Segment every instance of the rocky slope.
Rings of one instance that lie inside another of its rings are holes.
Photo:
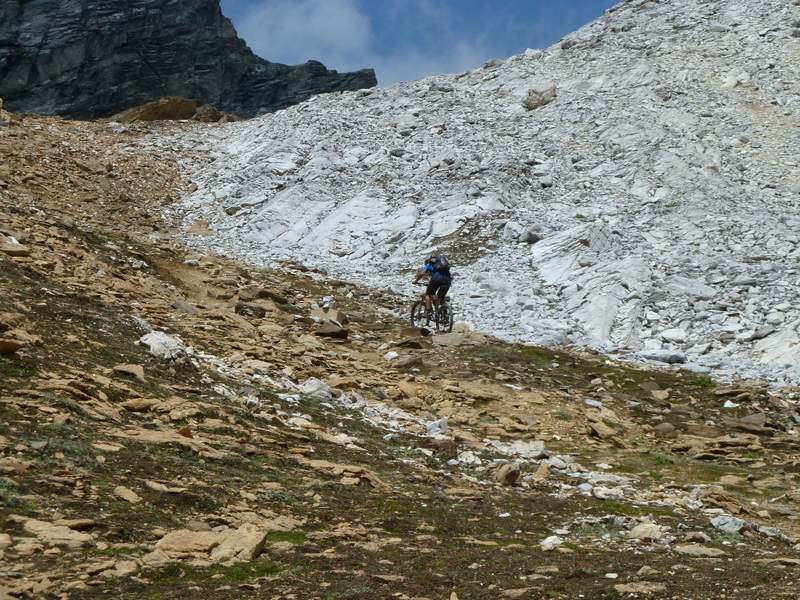
[[[210,598],[397,599],[600,598],[738,599],[795,597],[800,556],[797,390],[717,386],[708,377],[624,367],[593,353],[573,354],[506,344],[478,335],[422,336],[391,315],[402,299],[306,271],[260,269],[185,247],[160,220],[160,212],[186,190],[176,165],[164,154],[144,155],[136,149],[153,126],[86,123],[16,117],[0,111],[0,430],[0,598]],[[318,306],[325,295],[339,306],[326,312]]]
[[[245,117],[271,112],[303,101],[316,94],[371,87],[377,83],[372,70],[340,74],[313,60],[297,67],[272,63],[255,56],[238,36],[229,20],[222,15],[218,0],[50,0],[39,2],[5,0],[0,7],[0,94],[12,110],[76,118],[103,117],[166,96],[183,96]]]
[[[184,162],[198,188],[175,211],[187,225],[202,217],[214,233],[195,243],[263,263],[289,255],[349,279],[407,290],[404,272],[434,248],[449,253],[458,266],[457,309],[483,329],[516,340],[589,347],[632,359],[679,363],[720,376],[754,376],[785,384],[800,381],[798,242],[800,170],[797,154],[800,113],[800,4],[781,0],[665,1],[636,0],[623,3],[550,49],[535,50],[453,77],[436,77],[386,89],[317,98],[271,117],[216,129],[195,128],[153,144],[182,153],[193,149],[195,159]]]

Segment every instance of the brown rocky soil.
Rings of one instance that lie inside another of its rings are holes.
[[[239,116],[222,112],[210,105],[202,105],[191,99],[171,96],[162,98],[127,110],[110,117],[109,121],[123,123],[183,120],[192,120],[202,122],[228,122],[240,120]]]
[[[799,568],[800,446],[794,390],[767,390],[753,383],[726,387],[686,372],[652,372],[610,362],[599,356],[508,345],[474,334],[423,336],[392,313],[405,301],[289,266],[283,271],[258,269],[187,249],[158,215],[185,187],[170,159],[137,154],[135,141],[147,128],[0,115],[0,473],[0,598],[265,598],[276,599],[719,598],[794,598]],[[338,307],[326,312],[318,305],[324,296],[334,297]],[[448,427],[437,436],[435,423],[445,417]]]

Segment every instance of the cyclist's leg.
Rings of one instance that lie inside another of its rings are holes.
[[[447,280],[442,283],[438,289],[438,300],[440,304],[444,303],[450,290],[451,284],[449,280]]]
[[[442,283],[441,278],[434,275],[431,279],[426,289],[425,296],[426,309],[427,309],[429,314],[432,309],[432,303],[433,299]]]

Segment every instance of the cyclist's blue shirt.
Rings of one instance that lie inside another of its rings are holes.
[[[431,280],[432,282],[450,279],[450,274],[448,273],[437,271],[432,263],[428,263],[423,266],[423,271],[431,276]]]

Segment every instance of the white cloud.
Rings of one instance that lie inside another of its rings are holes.
[[[401,10],[407,16],[411,13],[420,25],[415,37],[398,47],[386,48],[377,37],[369,16],[362,11],[357,0],[263,0],[237,20],[239,33],[256,53],[270,61],[297,64],[315,58],[330,68],[346,71],[369,67],[375,68],[380,84],[387,85],[439,73],[453,73],[476,67],[493,55],[483,40],[463,40],[448,26],[452,21],[443,5],[431,0],[392,0],[384,7],[399,16]]]
[[[486,48],[480,45],[463,42],[451,42],[438,49],[442,52],[435,55],[418,48],[408,48],[399,50],[387,55],[379,55],[372,58],[372,65],[376,70],[381,85],[390,85],[397,82],[413,80],[435,74],[456,73],[477,67],[484,62],[490,54]]]
[[[292,64],[298,64],[312,58],[323,62],[346,64],[352,69],[367,66],[366,62],[355,67],[349,66],[363,61],[367,58],[372,35],[372,30],[369,18],[360,12],[354,0],[269,0],[258,5],[244,16],[239,26],[240,34],[257,54],[271,61]]]

